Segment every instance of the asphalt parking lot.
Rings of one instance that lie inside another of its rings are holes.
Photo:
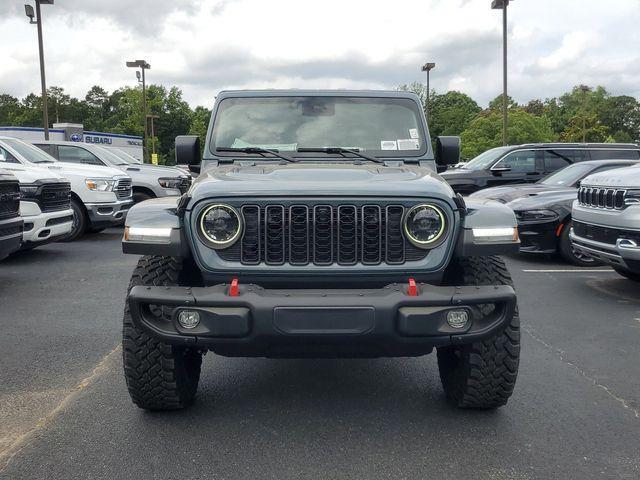
[[[538,262],[517,257],[508,259],[518,292],[523,328],[523,350],[517,388],[508,406],[493,412],[458,411],[445,405],[434,355],[413,359],[345,360],[293,360],[233,359],[206,355],[197,404],[183,412],[152,414],[137,409],[128,397],[121,369],[121,315],[126,286],[136,258],[120,254],[120,229],[111,229],[70,244],[54,244],[15,256],[0,264],[0,313],[2,364],[0,374],[0,479],[214,478],[225,479],[273,478],[370,479],[384,478],[581,479],[636,479],[640,477],[640,301],[638,287],[605,268],[582,270],[549,260]]]

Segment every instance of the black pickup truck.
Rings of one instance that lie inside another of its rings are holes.
[[[20,248],[23,230],[23,221],[20,216],[20,189],[18,180],[13,175],[6,171],[0,169],[0,260],[5,258],[12,253]]]

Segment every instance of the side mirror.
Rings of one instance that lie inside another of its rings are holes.
[[[500,176],[503,173],[507,173],[511,171],[511,168],[507,166],[502,166],[504,167],[492,167],[491,170],[492,174],[496,176]]]
[[[460,162],[460,138],[453,136],[441,136],[436,138],[436,148],[435,155],[436,165],[439,167],[445,167],[449,165],[454,165]]]
[[[201,163],[201,150],[199,137],[194,135],[181,135],[176,137],[175,142],[175,149],[176,163],[181,165],[196,166]]]

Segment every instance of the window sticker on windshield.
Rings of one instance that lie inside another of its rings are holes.
[[[398,145],[396,141],[394,140],[389,140],[387,141],[381,141],[381,150],[398,150]]]
[[[417,128],[410,128],[409,130],[409,134],[411,139],[418,139],[419,137],[419,136]]]
[[[398,139],[397,142],[397,148],[400,150],[417,150],[420,148],[420,144],[418,139]]]

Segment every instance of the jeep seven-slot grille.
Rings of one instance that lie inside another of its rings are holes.
[[[404,205],[332,205],[319,203],[308,205],[293,204],[289,205],[245,205],[240,209],[244,224],[244,231],[241,240],[231,247],[217,252],[223,260],[239,262],[246,265],[285,265],[302,266],[312,264],[319,266],[364,264],[369,265],[387,264],[396,265],[425,258],[428,252],[417,248],[405,240],[402,230],[402,222],[405,210]]]
[[[625,197],[626,191],[622,189],[617,189],[602,187],[585,187],[580,188],[578,192],[578,200],[581,205],[590,207],[610,209],[623,209],[625,206]]]
[[[66,182],[62,183],[57,183],[45,184],[42,188],[39,201],[42,212],[50,212],[70,209],[71,193],[70,183]]]
[[[0,182],[0,219],[9,218],[18,216],[19,212],[19,208],[20,190],[18,181],[13,180],[9,181]]]

